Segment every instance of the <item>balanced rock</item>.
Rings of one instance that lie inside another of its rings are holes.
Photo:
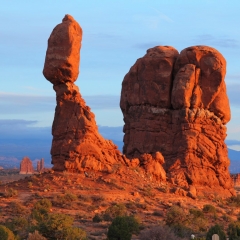
[[[215,191],[220,191],[227,196],[234,193],[232,181],[228,170],[229,162],[227,148],[224,142],[226,135],[226,124],[230,119],[230,109],[224,79],[226,71],[226,62],[223,56],[214,48],[203,46],[188,47],[179,54],[173,47],[160,46],[149,49],[146,55],[136,61],[123,80],[120,105],[124,116],[124,143],[123,152],[129,159],[140,158],[144,154],[153,154],[161,152],[165,160],[164,167],[169,178],[179,186],[188,189],[192,186],[196,187],[196,193],[206,187]]]
[[[90,169],[110,172],[114,164],[125,163],[123,156],[112,141],[106,140],[99,134],[94,115],[86,104],[80,93],[78,88],[74,83],[78,76],[79,71],[80,51],[82,35],[82,31],[80,26],[69,14],[63,18],[63,22],[55,27],[48,40],[48,46],[43,73],[46,79],[52,83],[56,94],[57,105],[55,111],[55,115],[52,130],[53,137],[51,150],[53,170],[61,171],[65,170],[74,172],[83,171]]]

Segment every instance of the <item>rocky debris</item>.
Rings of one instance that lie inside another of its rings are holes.
[[[44,170],[44,159],[43,158],[39,161],[37,161],[37,171],[39,172],[43,172]]]
[[[19,174],[33,174],[34,172],[34,171],[33,167],[32,162],[28,157],[24,157],[21,162],[20,165],[20,170]]]
[[[86,104],[80,93],[78,88],[74,83],[78,76],[79,71],[80,51],[82,35],[82,31],[80,26],[70,15],[66,15],[63,19],[62,23],[56,26],[49,37],[48,46],[43,72],[45,78],[51,82],[56,93],[57,105],[55,111],[55,115],[52,130],[53,137],[51,150],[53,170],[60,171],[66,170],[73,172],[92,170],[111,172],[113,166],[120,163],[125,165],[124,157],[111,140],[106,140],[99,134],[94,115]]]
[[[120,106],[124,116],[124,143],[123,152],[129,159],[140,158],[144,154],[152,155],[160,151],[166,160],[164,166],[169,180],[180,187],[188,190],[190,185],[195,187],[197,192],[203,186],[207,186],[218,192],[229,196],[234,194],[233,186],[228,169],[229,163],[227,148],[224,142],[226,135],[226,124],[230,119],[230,109],[224,79],[226,71],[226,62],[223,56],[214,48],[203,46],[195,46],[184,49],[180,54],[172,47],[160,46],[149,49],[146,55],[136,61],[124,78],[122,86]]]

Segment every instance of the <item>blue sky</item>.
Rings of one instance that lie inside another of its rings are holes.
[[[43,77],[42,72],[47,45],[47,40],[53,28],[61,21],[65,14],[70,14],[78,21],[83,30],[83,37],[81,53],[80,75],[76,83],[79,87],[82,95],[95,114],[98,125],[112,127],[118,127],[123,125],[122,114],[119,107],[119,103],[121,88],[121,83],[125,75],[138,58],[143,56],[147,49],[159,45],[170,45],[180,51],[189,46],[196,45],[209,45],[220,51],[227,60],[227,72],[226,81],[232,112],[232,119],[228,126],[228,145],[235,149],[240,149],[240,90],[240,33],[239,29],[240,17],[239,11],[240,7],[240,1],[236,0],[203,0],[199,1],[181,0],[156,0],[120,0],[83,1],[77,0],[68,1],[50,0],[32,1],[28,0],[22,1],[16,0],[6,1],[0,0],[1,5],[0,12],[0,68],[1,72],[0,77],[0,120],[5,123],[0,128],[9,130],[9,137],[12,130],[16,134],[24,135],[24,129],[38,132],[40,128],[49,130],[53,120],[55,107],[55,94],[50,83]],[[13,122],[16,126],[12,128]]]

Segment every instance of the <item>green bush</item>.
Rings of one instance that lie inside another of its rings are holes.
[[[0,225],[0,237],[1,237],[0,239],[3,240],[15,240],[15,237],[12,231],[6,227],[2,225]]]
[[[93,218],[93,222],[98,223],[102,221],[103,221],[103,219],[99,214],[95,214]]]
[[[36,210],[42,209],[46,210],[48,213],[50,209],[51,209],[52,205],[51,201],[45,198],[42,199],[38,201],[34,204],[34,209],[38,209]]]
[[[195,218],[204,218],[204,214],[201,210],[192,208],[193,209],[189,209],[189,213]]]
[[[78,198],[75,194],[70,193],[66,193],[63,195],[59,195],[55,196],[53,200],[53,204],[56,206],[63,207],[71,207],[73,202],[75,202],[79,199]]]
[[[168,226],[177,225],[181,225],[186,222],[188,221],[186,213],[183,210],[183,209],[177,206],[172,206],[168,211],[166,215],[166,223]]]
[[[107,236],[109,240],[131,240],[132,234],[134,233],[138,233],[139,231],[140,224],[139,223],[133,216],[117,216],[112,222],[112,223],[109,227],[108,231]]]
[[[240,222],[238,221],[239,222],[234,222],[229,224],[227,231],[229,238],[229,240],[240,240]]]
[[[12,222],[7,223],[7,225],[14,233],[19,235],[23,238],[25,238],[27,236],[28,232],[29,224],[28,225],[28,221],[25,217],[19,216],[21,217],[15,217],[10,221]]]
[[[54,239],[63,240],[81,240],[86,239],[86,233],[82,230],[77,228],[73,228],[72,226],[73,222],[73,218],[67,215],[63,214],[53,214],[49,215],[47,220],[43,222],[39,225],[39,232],[45,237],[50,240],[56,240]]]
[[[111,206],[107,209],[106,210],[103,215],[103,220],[107,221],[111,221],[115,218],[119,216],[126,216],[127,214],[127,210],[125,205],[123,204],[116,204],[112,206]]]
[[[212,235],[217,234],[219,235],[219,239],[222,240],[226,240],[226,236],[222,226],[221,226],[217,224],[213,226],[208,230],[206,237],[206,240],[212,240]]]
[[[171,226],[171,228],[175,235],[182,238],[189,237],[193,231],[192,229],[185,225],[180,223],[176,224],[175,224]]]

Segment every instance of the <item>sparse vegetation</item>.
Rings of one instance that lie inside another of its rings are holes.
[[[0,225],[0,232],[1,240],[15,240],[15,237],[12,231],[6,227],[2,225]]]
[[[218,224],[217,224],[213,226],[208,230],[206,237],[206,240],[212,240],[212,235],[217,234],[219,235],[219,239],[222,240],[226,240],[226,236],[224,230],[224,228]]]
[[[117,216],[112,222],[112,223],[109,227],[107,235],[109,240],[131,240],[132,234],[135,233],[137,234],[139,231],[140,224],[139,223],[134,217],[135,216]]]
[[[12,232],[14,239],[21,240],[26,239],[30,240],[57,239],[86,239],[86,232],[88,232],[89,239],[106,239],[112,228],[117,232],[126,231],[123,219],[110,228],[116,218],[122,218],[127,219],[133,214],[139,217],[142,221],[140,228],[141,232],[137,238],[149,240],[153,235],[156,240],[160,233],[164,231],[164,237],[168,235],[168,239],[188,239],[193,232],[196,240],[205,240],[206,235],[210,228],[216,224],[224,226],[223,231],[228,234],[231,240],[235,240],[239,238],[240,228],[240,208],[238,204],[240,197],[238,196],[227,199],[221,199],[217,195],[209,200],[205,197],[194,200],[173,193],[171,184],[166,185],[152,184],[146,180],[141,182],[143,172],[133,176],[128,173],[128,178],[140,178],[137,180],[119,180],[112,175],[108,177],[108,175],[97,177],[95,173],[88,172],[90,177],[86,178],[84,174],[75,174],[66,173],[64,178],[62,173],[47,174],[45,173],[35,176],[28,176],[21,180],[10,184],[0,186],[0,207],[1,215],[0,224]],[[49,237],[50,232],[58,232],[58,236],[54,235]],[[5,192],[10,192],[9,197],[6,198]],[[167,186],[169,191],[162,190]],[[16,189],[17,195],[12,194]],[[62,221],[62,226],[57,225]],[[45,191],[46,187],[51,191]],[[130,234],[138,234],[135,231]],[[32,186],[28,185],[32,182]]]
[[[175,234],[171,228],[165,225],[158,225],[160,226],[156,226],[149,229],[147,229],[142,232],[141,233],[139,237],[140,237],[140,240],[182,240],[186,239],[187,240],[187,238],[184,238],[184,239],[177,236]]]
[[[4,197],[7,198],[9,198],[14,197],[18,195],[18,191],[12,188],[6,188],[4,193]]]

